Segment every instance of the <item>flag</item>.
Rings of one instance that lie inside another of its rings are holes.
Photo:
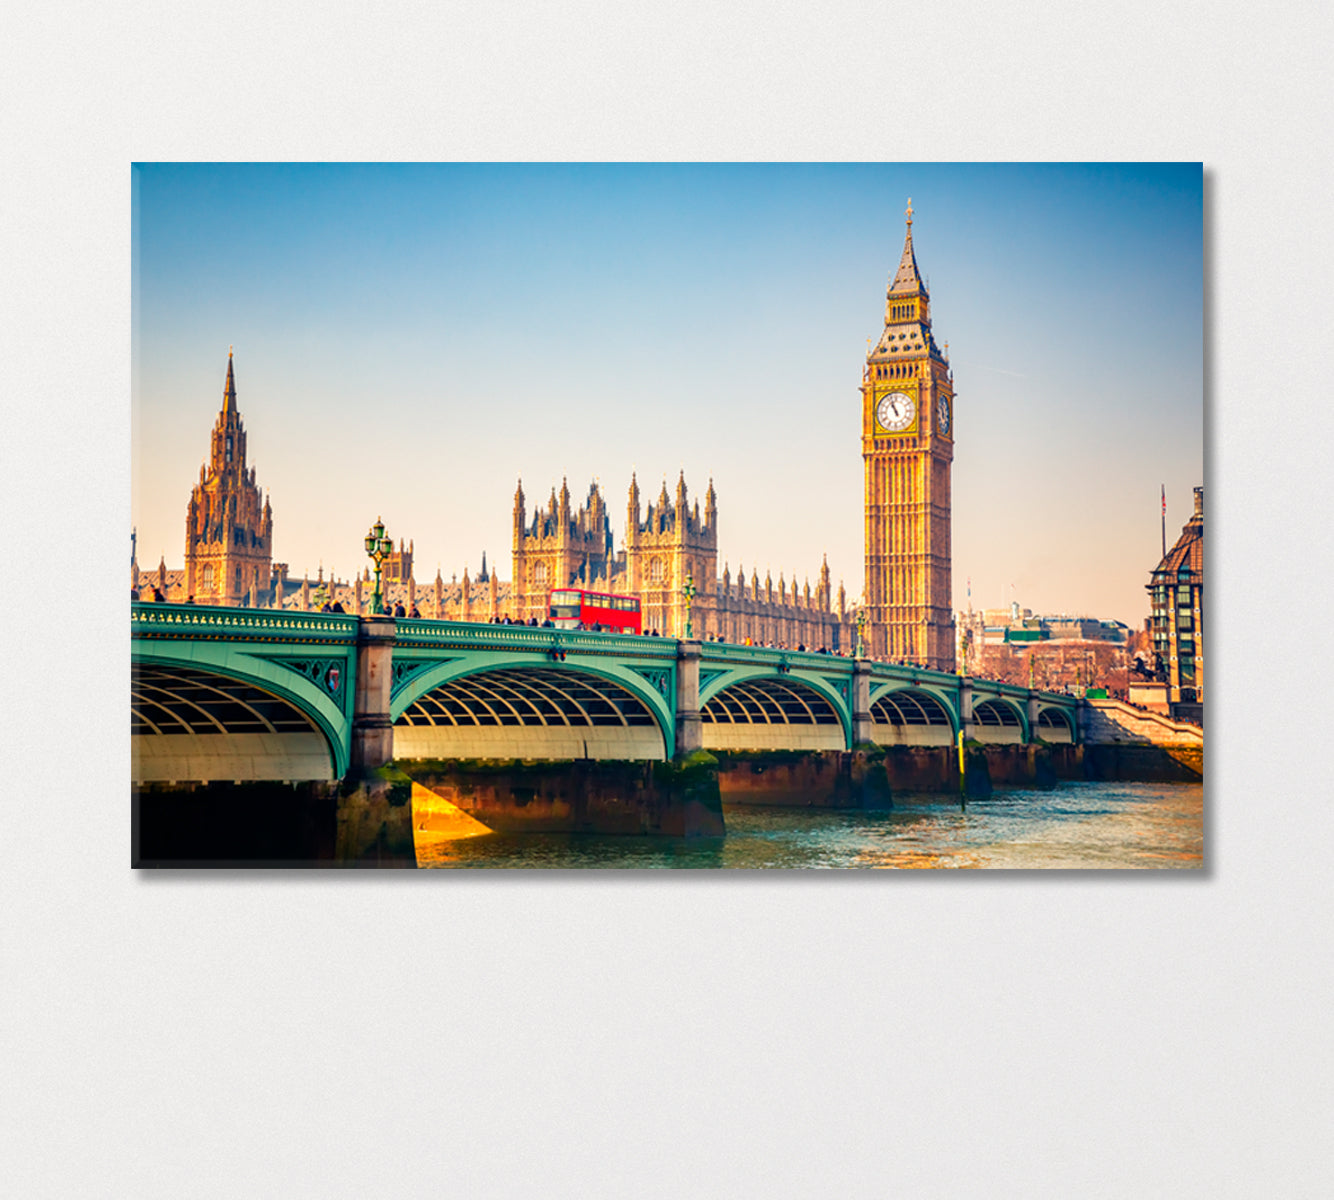
[[[1165,485],[1162,485],[1162,498],[1161,507],[1162,515],[1166,515]]]

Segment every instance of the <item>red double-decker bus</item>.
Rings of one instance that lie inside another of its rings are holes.
[[[635,597],[621,596],[574,589],[559,589],[551,591],[549,599],[549,617],[557,628],[569,629],[598,627],[607,631],[639,634],[642,630],[642,620],[639,600]]]

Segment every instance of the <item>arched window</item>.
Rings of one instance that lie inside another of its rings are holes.
[[[534,568],[533,578],[535,587],[546,587],[548,582],[548,568],[547,564],[543,562],[539,562]]]
[[[209,592],[213,591],[214,587],[214,569],[212,564],[207,564],[202,568],[200,586],[202,591]]]
[[[664,566],[661,558],[655,558],[650,561],[649,577],[651,582],[656,583],[661,583],[664,578]]]

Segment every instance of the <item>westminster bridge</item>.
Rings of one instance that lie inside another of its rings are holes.
[[[458,760],[682,760],[695,751],[848,751],[873,746],[952,747],[962,740],[983,745],[1071,744],[1079,740],[1079,701],[1074,697],[918,668],[817,653],[643,636],[460,622],[150,603],[132,605],[132,759],[135,784],[334,780],[391,762]]]

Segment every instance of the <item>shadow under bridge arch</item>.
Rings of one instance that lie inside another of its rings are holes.
[[[922,688],[908,687],[882,691],[875,695],[870,704],[872,719],[872,740],[879,745],[930,746],[954,745],[957,728],[952,708],[946,699]]]
[[[608,760],[663,760],[675,739],[665,735],[665,702],[647,687],[581,667],[533,664],[481,668],[423,681],[393,703],[395,759],[517,759],[568,760],[587,757]]]
[[[788,674],[774,675],[757,673],[741,678],[723,679],[720,685],[702,692],[701,727],[703,748],[713,750],[848,750],[850,731],[849,720],[841,698],[825,681]]]
[[[1069,713],[1059,708],[1047,706],[1039,709],[1037,736],[1048,743],[1068,744],[1075,742],[1075,733],[1073,719]]]
[[[1027,719],[1022,708],[1004,696],[975,700],[973,707],[973,727],[976,740],[989,744],[1023,744],[1029,741]]]
[[[182,661],[159,656],[131,663],[132,778],[135,783],[283,781],[332,780],[345,768],[346,754],[319,702],[332,709],[327,697],[307,695],[316,689],[294,672],[258,658],[249,661],[248,679],[238,670],[217,669],[214,664]]]

